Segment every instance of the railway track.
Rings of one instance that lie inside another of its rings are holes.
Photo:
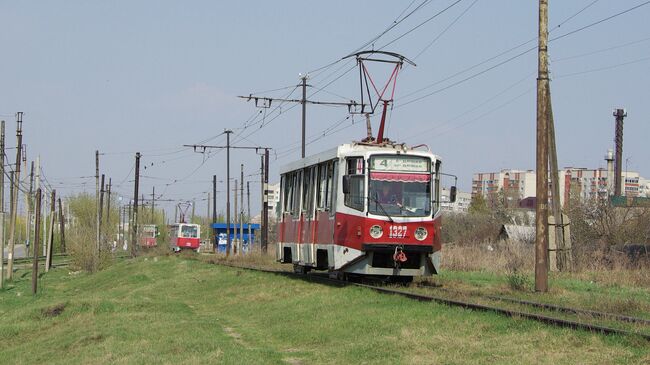
[[[301,278],[308,281],[340,286],[355,286],[372,290],[385,294],[396,295],[423,302],[434,302],[451,306],[480,311],[497,313],[512,318],[523,318],[559,327],[581,330],[609,335],[637,336],[650,342],[650,334],[637,332],[586,322],[555,317],[544,314],[535,313],[482,304],[439,296],[428,295],[377,285],[351,282],[332,279],[327,275],[315,273],[301,274],[288,271],[266,269],[250,266],[244,266],[222,263],[215,263],[218,265],[241,269],[270,273],[291,277]],[[634,323],[642,325],[650,325],[649,321],[644,319],[567,307],[562,307],[549,304],[525,301],[512,298],[499,297],[493,296],[499,300],[516,302],[516,304],[526,305],[530,307],[546,310],[552,310],[572,314],[587,314],[594,317],[608,318],[619,322]]]
[[[423,283],[418,283],[419,287],[427,288],[463,295],[468,295],[482,297],[491,300],[507,302],[522,305],[553,311],[588,316],[596,318],[602,318],[609,319],[621,322],[636,323],[650,326],[650,320],[642,318],[621,315],[610,313],[596,311],[562,306],[519,299],[515,298],[492,295],[487,295],[480,293],[469,293],[427,284]]]

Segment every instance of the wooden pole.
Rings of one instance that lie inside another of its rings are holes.
[[[40,239],[40,231],[41,209],[41,197],[42,193],[39,187],[36,191],[35,212],[35,236],[33,254],[32,280],[32,293],[34,296],[37,292],[38,268],[38,256],[39,258],[38,246]]]
[[[252,247],[252,243],[251,239],[252,235],[251,230],[251,220],[250,199],[250,181],[247,181],[247,210],[248,218],[247,216],[248,230],[248,241],[249,251]]]
[[[51,193],[51,197],[50,201],[51,201],[50,207],[49,222],[48,231],[46,239],[47,244],[45,272],[48,272],[52,265],[53,241],[53,230],[54,224],[56,195],[56,191],[53,189]]]
[[[234,196],[234,235],[233,235],[235,239],[234,242],[233,246],[235,247],[234,252],[236,254],[238,253],[237,234],[237,227],[239,212],[238,214],[238,209],[237,188],[237,179],[235,179],[234,183],[235,186],[233,190]]]
[[[217,248],[218,242],[216,233],[212,227],[212,225],[216,223],[217,219],[217,211],[216,206],[217,202],[216,198],[217,190],[217,176],[213,175],[212,199],[212,217],[210,227],[208,231],[211,235],[211,239],[213,246],[213,252],[217,253]]]
[[[131,253],[132,257],[136,257],[137,228],[138,222],[138,198],[139,182],[139,178],[140,158],[141,156],[139,152],[136,153],[135,170],[134,197],[133,212],[133,224],[131,232]]]
[[[537,102],[536,151],[536,225],[535,266],[535,290],[539,292],[548,292],[548,287],[548,109],[547,93],[548,83],[548,67],[547,54],[548,32],[548,0],[539,0],[539,32],[538,55]]]
[[[99,201],[99,213],[98,219],[97,221],[99,225],[100,244],[99,248],[101,252],[101,241],[105,241],[104,240],[102,236],[102,227],[104,202],[105,188],[105,174],[101,174],[100,190]]]
[[[110,209],[111,199],[112,179],[110,178],[109,178],[109,182],[107,188],[107,198],[106,221],[106,226],[109,227],[109,231],[113,231],[110,228],[110,213],[111,213]]]
[[[262,251],[266,254],[268,246],[269,218],[268,190],[269,166],[269,149],[265,149],[264,160],[264,189],[263,212],[262,221],[263,229],[261,234],[262,242]]]
[[[4,280],[5,276],[4,271],[4,258],[5,236],[4,228],[5,224],[4,184],[5,168],[4,169],[5,151],[5,122],[3,119],[0,123],[0,289],[4,289]]]
[[[241,164],[241,169],[240,192],[240,202],[241,202],[240,206],[241,206],[239,214],[240,218],[239,220],[240,228],[239,253],[243,253],[243,226],[244,198],[244,166],[245,165]]]
[[[17,127],[16,131],[17,141],[17,148],[15,170],[12,182],[12,201],[10,215],[9,237],[8,252],[7,279],[12,281],[13,275],[13,267],[15,239],[16,230],[17,210],[18,195],[19,188],[21,159],[22,147],[22,112],[17,112]]]
[[[58,199],[59,213],[60,233],[61,249],[61,253],[65,253],[66,251],[65,238],[65,219],[64,210],[63,210],[61,198]]]

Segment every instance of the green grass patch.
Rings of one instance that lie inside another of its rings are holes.
[[[173,256],[122,261],[96,274],[70,273],[65,269],[57,269],[45,275],[37,297],[31,297],[29,278],[15,280],[11,289],[0,292],[0,363],[25,363],[77,364],[96,363],[126,364],[139,363],[312,364],[378,363],[383,364],[482,363],[499,364],[522,363],[562,364],[641,363],[650,361],[648,342],[633,338],[601,335],[552,327],[532,321],[506,318],[492,313],[477,312],[385,295],[357,287],[337,287],[311,283],[298,279],[214,265],[191,259]],[[494,281],[507,286],[507,278],[472,274],[469,281],[488,287]],[[444,280],[458,280],[457,274],[450,274]]]

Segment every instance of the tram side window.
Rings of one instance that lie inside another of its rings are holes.
[[[301,193],[300,195],[301,187],[301,183],[303,179],[303,171],[298,171],[297,173],[293,173],[295,177],[293,181],[293,199],[291,211],[292,215],[295,217],[299,216]]]
[[[328,175],[330,190],[330,198],[328,202],[328,207],[330,210],[330,215],[335,214],[336,208],[336,204],[338,181],[338,175],[339,177],[338,168],[338,162],[336,160],[330,163],[330,174]]]
[[[296,189],[296,185],[297,175],[294,171],[283,176],[283,184],[283,212],[286,213],[296,214],[297,208],[295,204]]]
[[[290,190],[291,182],[291,178],[290,174],[284,174],[286,175],[282,175],[281,179],[282,193],[282,212],[283,214],[290,211],[290,203],[291,199]]]
[[[322,210],[327,209],[327,200],[328,182],[327,178],[328,172],[328,163],[323,163],[318,166],[317,191],[317,209]]]
[[[302,200],[302,209],[305,213],[305,217],[311,217],[313,213],[313,203],[314,191],[315,183],[314,185],[315,166],[304,169],[303,181]]]
[[[349,178],[349,192],[344,197],[344,201],[345,205],[358,210],[364,210],[365,182],[365,162],[362,157],[353,157],[346,160],[347,165],[346,171]]]

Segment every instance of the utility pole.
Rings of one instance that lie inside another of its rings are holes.
[[[264,215],[264,188],[265,190],[264,183],[264,155],[260,155],[260,229],[257,235],[259,236],[260,244],[260,248],[264,253],[264,246],[262,242],[262,231],[264,228],[264,221],[263,223]]]
[[[552,209],[554,220],[555,256],[558,271],[570,270],[571,266],[571,254],[570,250],[567,246],[564,235],[564,228],[565,226],[560,201],[560,188],[557,158],[557,153],[555,136],[554,121],[552,106],[552,101],[550,91],[550,83],[546,89],[546,94],[548,105],[548,127],[549,149],[549,165],[551,180],[552,194]]]
[[[53,189],[51,193],[51,197],[50,212],[49,219],[50,223],[48,227],[48,231],[46,239],[47,245],[46,255],[45,272],[49,272],[52,264],[53,238],[53,231],[56,203],[55,205],[56,197],[56,191]]]
[[[26,197],[27,215],[27,219],[25,223],[26,230],[27,250],[27,254],[28,256],[30,246],[32,248],[31,241],[31,224],[33,205],[33,193],[34,171],[34,161],[32,161],[30,168],[30,176],[29,191]]]
[[[250,250],[252,246],[251,236],[251,221],[250,200],[250,181],[247,181],[247,210],[248,218],[247,216],[248,230],[248,238],[249,250]]]
[[[103,210],[104,205],[105,183],[105,175],[101,174],[100,192],[99,209],[99,217],[98,221],[99,225],[100,238],[101,240],[102,230],[101,231],[102,226]],[[101,246],[100,244],[100,248],[101,250]]]
[[[135,175],[134,192],[133,215],[133,225],[131,228],[131,252],[132,258],[136,256],[137,229],[138,221],[138,200],[139,180],[140,158],[141,156],[139,152],[137,152],[135,158]]]
[[[0,289],[4,289],[4,280],[5,276],[4,271],[4,258],[5,236],[4,226],[5,220],[4,187],[4,180],[5,170],[4,166],[5,156],[5,122],[3,119],[0,123]]]
[[[262,250],[265,254],[267,252],[268,240],[269,213],[268,194],[269,160],[269,150],[265,148],[264,163],[264,193],[263,214],[262,218],[263,228],[261,236],[262,240]]]
[[[155,211],[155,187],[156,186],[152,187],[152,193],[151,212],[151,223],[154,224],[155,224],[155,215],[154,217]]]
[[[240,98],[248,100],[246,101],[254,100],[256,107],[265,108],[270,108],[271,103],[274,101],[283,102],[298,103],[302,105],[301,122],[301,137],[302,143],[301,154],[301,158],[305,158],[306,150],[305,148],[306,144],[306,105],[310,104],[336,106],[346,106],[351,114],[355,108],[360,106],[363,108],[363,102],[360,104],[353,100],[349,102],[337,102],[317,101],[309,100],[307,99],[306,90],[308,86],[307,80],[310,76],[306,74],[304,75],[300,74],[301,83],[297,86],[302,88],[302,97],[299,99],[294,99],[272,98],[251,95],[245,96],[237,96]]]
[[[308,75],[306,74],[301,77],[302,95],[301,103],[302,107],[302,142],[301,157],[305,159],[305,151],[306,129],[306,93],[307,83],[306,83]]]
[[[212,224],[215,224],[217,220],[216,197],[217,191],[217,176],[213,174],[213,178],[212,201]],[[213,245],[213,252],[217,253],[217,244],[218,246],[217,236],[211,226],[210,232],[211,232],[212,237]]]
[[[39,154],[36,158],[35,167],[35,188],[36,190],[40,189],[40,156]],[[36,231],[40,229],[40,228],[35,225],[34,228],[34,235],[36,238]],[[36,247],[35,245],[34,248]]]
[[[110,212],[111,196],[112,180],[110,177],[107,189],[107,200],[106,219],[106,223],[110,231],[110,216],[111,210]]]
[[[224,133],[226,133],[227,141],[227,166],[226,189],[227,200],[226,207],[226,223],[227,239],[226,256],[228,257],[230,255],[232,240],[231,242],[230,221],[230,161],[230,134],[232,134],[232,130],[225,130]]]
[[[10,215],[9,240],[8,254],[7,277],[8,280],[12,280],[13,274],[13,260],[16,228],[17,212],[18,191],[19,191],[20,172],[22,145],[22,112],[17,112],[17,127],[16,131],[17,141],[17,148],[15,170],[12,182],[13,191],[12,192],[12,203]]]
[[[48,209],[48,202],[47,187],[43,190],[42,199],[42,206],[43,212],[41,222],[42,220],[42,234],[41,239],[43,240],[42,245],[42,256],[47,256],[47,233],[48,221],[46,217],[46,212]]]
[[[237,234],[237,223],[239,212],[238,213],[237,200],[237,179],[235,179],[235,186],[233,190],[234,198],[234,211],[235,215],[234,224],[234,235],[236,238]],[[238,242],[236,239],[235,242],[234,247],[238,248]],[[239,254],[238,249],[234,249],[237,254],[238,252]]]
[[[192,204],[192,213],[190,223],[193,223],[195,218],[195,211],[196,201],[197,200],[193,199]]]
[[[614,196],[622,196],[622,164],[623,142],[623,130],[624,118],[628,116],[625,109],[615,109],[613,113],[616,122],[615,129],[615,180]]]
[[[548,292],[548,287],[548,161],[548,109],[547,90],[549,81],[548,76],[547,46],[548,40],[548,0],[539,0],[538,70],[537,87],[536,166],[536,225],[535,266],[535,290],[539,292]]]
[[[226,251],[226,255],[229,256],[232,242],[230,235],[231,231],[230,227],[231,223],[230,214],[230,149],[250,149],[258,151],[262,149],[268,150],[268,147],[252,146],[230,146],[230,138],[231,130],[225,130],[224,132],[227,138],[227,142],[226,146],[191,145],[183,145],[186,147],[193,147],[195,151],[201,148],[203,152],[207,149],[221,149],[225,148],[227,152],[226,158],[227,162],[226,193],[227,198],[226,201],[226,217],[227,237],[228,243]],[[238,215],[237,210],[235,207],[235,217]],[[236,222],[234,225],[236,235]]]
[[[63,210],[61,198],[58,198],[59,214],[60,231],[61,249],[61,253],[66,253],[65,236],[65,219],[64,210]]]
[[[100,151],[96,150],[95,155],[96,175],[95,173],[96,185],[96,232],[95,253],[96,259],[95,264],[97,265],[99,260],[100,246],[101,235],[100,228],[101,224],[100,219],[101,214],[100,209],[101,209],[100,204],[100,198],[99,196],[100,192],[99,169],[99,152]]]
[[[244,198],[244,191],[243,187],[244,183],[244,166],[245,165],[241,164],[241,168],[240,191],[240,197],[241,207],[239,213],[240,235],[239,248],[239,252],[242,253],[244,240],[243,237],[243,226]]]
[[[40,188],[36,189],[35,216],[35,236],[33,254],[32,280],[32,293],[34,296],[37,292],[38,268],[38,259],[39,255],[38,250],[38,246],[40,239],[40,231],[41,209],[41,197],[42,193]]]

